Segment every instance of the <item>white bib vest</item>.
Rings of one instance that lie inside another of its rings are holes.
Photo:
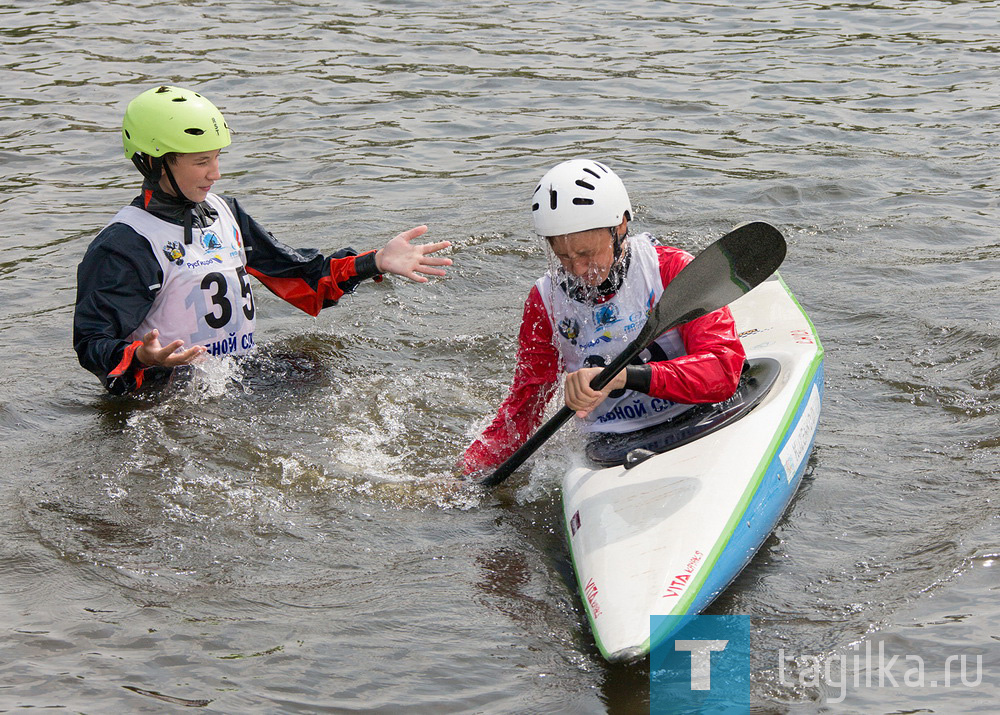
[[[162,346],[180,338],[186,346],[204,345],[212,355],[243,354],[254,347],[255,307],[249,277],[245,269],[246,255],[237,223],[225,200],[209,193],[206,200],[217,212],[219,218],[206,228],[193,228],[193,243],[184,245],[184,227],[158,218],[148,212],[133,206],[122,208],[111,222],[126,224],[147,239],[161,267],[163,279],[150,310],[143,322],[130,336],[130,340],[138,340],[155,327]]]
[[[628,272],[618,292],[605,302],[594,304],[576,301],[570,298],[548,272],[535,283],[553,325],[553,336],[567,372],[573,372],[585,366],[606,366],[633,340],[645,324],[652,307],[656,305],[664,289],[660,274],[658,257],[650,233],[628,238],[631,254]],[[623,433],[660,423],[677,415],[691,407],[626,389],[621,396],[608,398],[583,421],[577,421],[583,431]],[[642,362],[659,361],[675,358],[687,354],[683,342],[676,328],[661,336],[639,356]]]

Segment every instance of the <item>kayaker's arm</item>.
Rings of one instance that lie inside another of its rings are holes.
[[[397,235],[377,251],[371,250],[360,254],[350,246],[325,257],[316,249],[296,249],[283,244],[245,212],[235,198],[224,197],[240,227],[247,256],[247,271],[258,279],[274,294],[314,317],[324,308],[334,306],[343,295],[353,292],[362,281],[370,279],[381,282],[383,273],[397,274],[419,283],[428,280],[421,274],[443,276],[445,267],[451,264],[451,260],[430,255],[451,245],[447,242],[428,244],[410,244],[412,240],[426,232],[426,226],[419,226]]]
[[[478,439],[467,448],[462,459],[462,466],[466,474],[495,466],[507,459],[527,438],[541,422],[546,405],[556,390],[559,376],[559,359],[552,337],[551,322],[546,312],[537,288],[533,287],[525,304],[519,335],[519,346],[514,378],[508,395],[501,405],[495,418]]]
[[[626,367],[626,371],[624,388],[648,394],[651,388],[652,370],[651,366],[645,364],[640,365],[630,365]]]
[[[135,391],[141,386],[144,367],[134,355],[141,342],[128,340],[130,335],[148,314],[163,278],[159,265],[147,240],[125,224],[114,223],[104,228],[88,249],[78,268],[77,293],[73,325],[73,343],[81,366],[95,374],[110,393],[119,394]]]
[[[649,388],[642,391],[653,396],[684,404],[703,404],[721,401],[731,397],[737,387],[745,359],[745,352],[737,334],[734,320],[729,308],[723,308],[679,326],[679,331],[685,345],[686,355],[667,361],[649,363]],[[691,259],[689,254],[670,247],[657,247],[663,285],[667,285]],[[640,380],[636,374],[634,380]]]
[[[651,386],[652,368],[649,364],[627,365],[625,370],[613,379],[604,389],[604,395],[616,390],[623,389],[635,391],[648,394]],[[580,381],[579,385],[573,384],[574,390],[584,386],[589,387],[590,380],[600,372],[601,368],[593,369],[585,368],[571,375],[580,375],[581,377],[572,379],[567,375],[566,388],[568,394],[571,389],[571,384]],[[567,405],[571,405],[571,398],[567,395]],[[590,370],[584,374],[583,370]]]
[[[284,244],[248,214],[235,198],[223,196],[238,223],[247,259],[247,271],[258,279],[274,294],[310,315],[317,316],[321,309],[335,305],[344,294],[351,293],[365,279],[381,280],[381,275],[376,267],[374,250],[360,255],[352,247],[345,248],[325,257],[318,251],[310,248],[293,248]]]
[[[734,321],[728,308],[724,308],[683,325],[680,329],[688,354],[665,362],[651,364],[652,374],[649,394],[676,402],[691,404],[719,402],[732,396],[737,388],[745,359],[745,352],[736,332]]]

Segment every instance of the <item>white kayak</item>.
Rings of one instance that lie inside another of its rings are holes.
[[[770,387],[744,415],[696,438],[682,436],[673,447],[661,452],[665,444],[632,453],[629,467],[574,468],[563,477],[563,499],[567,534],[583,600],[599,650],[610,661],[632,660],[650,652],[650,615],[672,616],[652,638],[653,644],[682,626],[682,617],[700,613],[734,580],[774,528],[802,479],[818,426],[823,388],[823,350],[815,328],[780,276],[776,274],[730,305],[750,363]]]

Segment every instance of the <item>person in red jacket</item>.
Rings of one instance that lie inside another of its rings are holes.
[[[315,249],[294,249],[282,243],[247,214],[236,199],[210,191],[221,176],[219,154],[231,141],[229,127],[219,110],[201,94],[180,87],[162,86],[143,92],[129,103],[122,125],[122,140],[126,155],[145,178],[140,193],[129,205],[121,209],[91,243],[79,266],[73,340],[81,365],[95,374],[112,394],[122,394],[163,382],[173,369],[211,356],[244,354],[254,349],[256,309],[250,275],[281,298],[313,316],[354,290],[364,279],[380,280],[384,272],[426,283],[426,275],[442,276],[452,260],[431,255],[451,245],[447,242],[412,244],[428,227],[420,225],[396,236],[379,249],[360,253],[347,247],[325,257]]]
[[[589,383],[638,334],[666,286],[693,257],[680,249],[658,244],[650,234],[627,235],[633,209],[623,182],[610,168],[596,161],[578,159],[564,162],[546,172],[534,192],[531,206],[535,232],[546,240],[557,262],[532,286],[525,304],[519,335],[519,347],[513,383],[494,420],[464,452],[462,462],[466,475],[497,466],[513,453],[538,426],[564,372],[564,403],[576,412],[578,426],[595,439],[635,432],[673,419],[697,404],[709,404],[729,399],[737,389],[746,356],[727,307],[691,321],[665,333],[600,391],[591,390]]]

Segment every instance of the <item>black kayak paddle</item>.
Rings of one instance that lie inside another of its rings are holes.
[[[666,287],[639,334],[623,351],[590,382],[591,389],[601,390],[654,340],[669,330],[726,306],[764,281],[776,271],[786,254],[786,243],[778,229],[764,222],[754,222],[736,228],[700,252]],[[515,452],[492,473],[478,483],[491,488],[501,483],[559,429],[575,412],[565,405],[545,423]]]

